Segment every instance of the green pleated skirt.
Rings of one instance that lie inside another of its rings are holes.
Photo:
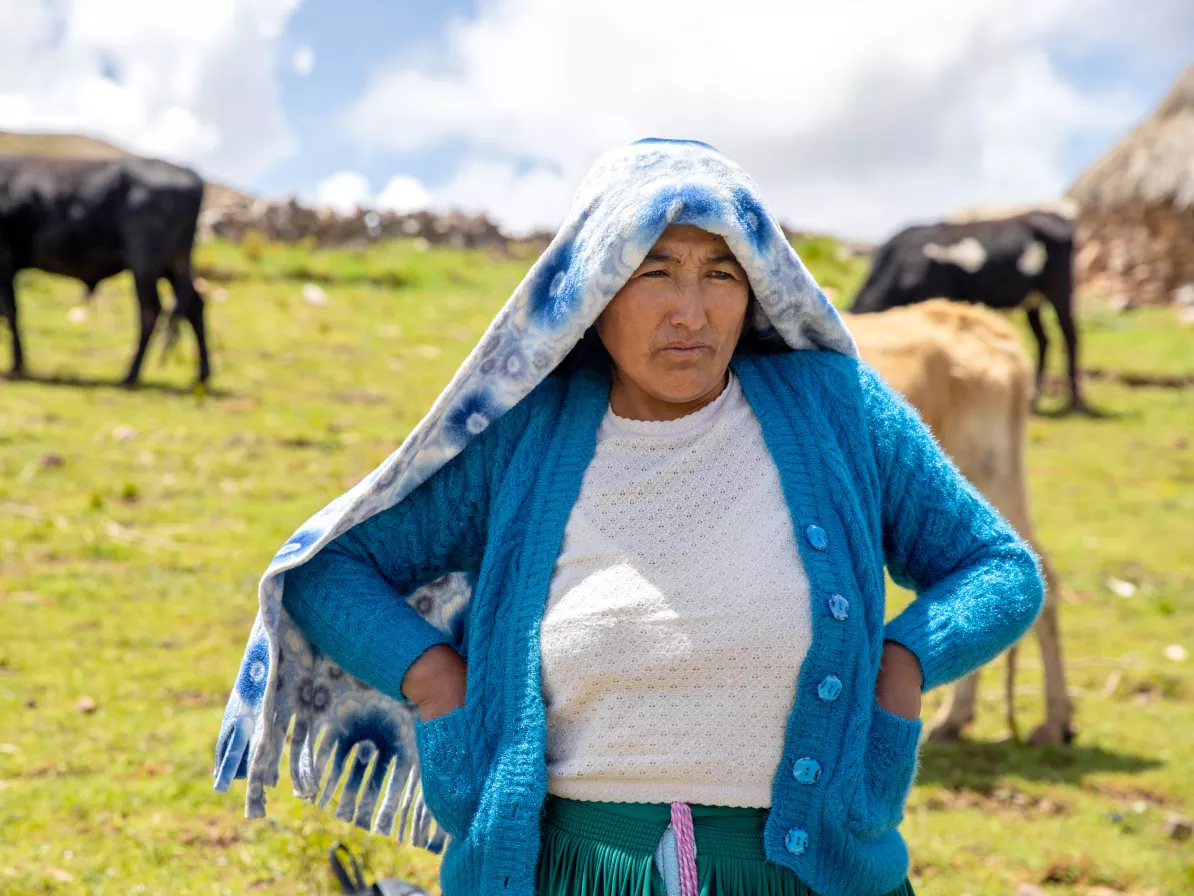
[[[537,888],[539,896],[665,896],[665,885],[654,863],[655,850],[672,817],[668,804],[621,803],[580,801],[548,796]],[[818,896],[791,871],[766,861],[762,836],[768,810],[760,809],[691,805],[700,896]],[[916,896],[907,880],[888,896]]]

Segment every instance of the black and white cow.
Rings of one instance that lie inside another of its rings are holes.
[[[210,374],[203,318],[203,302],[192,280],[191,255],[205,183],[195,172],[157,160],[136,158],[106,160],[42,158],[0,155],[0,317],[7,320],[12,336],[12,376],[21,376],[24,369],[13,277],[20,269],[33,268],[82,280],[90,294],[99,282],[129,268],[133,272],[140,313],[140,333],[136,351],[123,383],[136,384],[149,340],[162,311],[157,280],[167,277],[177,300],[169,321],[172,335],[183,318],[192,326],[198,343],[198,382],[205,382]]]
[[[1024,307],[1038,346],[1035,399],[1041,392],[1049,342],[1039,314],[1042,300],[1052,303],[1066,344],[1071,401],[1073,408],[1085,408],[1078,386],[1078,336],[1073,311],[1072,265],[1075,223],[1068,216],[1050,211],[1030,211],[999,219],[946,222],[908,227],[891,238],[876,251],[871,268],[849,311],[856,314],[875,312],[939,297],[982,304],[997,309]]]

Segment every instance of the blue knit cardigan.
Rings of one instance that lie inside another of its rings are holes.
[[[912,408],[864,363],[834,351],[738,354],[732,364],[776,463],[812,591],[813,642],[801,669],[764,835],[765,854],[825,896],[877,896],[895,888],[907,875],[909,854],[897,828],[916,769],[921,723],[894,716],[875,705],[874,691],[884,639],[901,643],[919,659],[925,691],[957,679],[994,658],[1029,629],[1043,603],[1043,584],[1037,558],[995,510],[959,473]],[[547,379],[401,503],[344,532],[305,564],[285,572],[284,608],[314,645],[349,673],[399,701],[406,668],[430,645],[452,641],[401,598],[452,569],[471,571],[476,584],[458,644],[468,666],[466,706],[415,726],[424,800],[450,837],[440,872],[444,895],[534,894],[542,809],[546,798],[545,709],[541,693],[538,630],[564,529],[595,446],[597,426],[608,405],[609,375],[585,370]],[[917,599],[885,626],[884,566],[896,582],[915,590]]]

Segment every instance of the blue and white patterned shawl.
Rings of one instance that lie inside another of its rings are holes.
[[[363,480],[305,522],[278,550],[259,585],[259,611],[225,713],[216,749],[215,790],[225,793],[235,778],[247,777],[246,816],[264,816],[266,787],[276,786],[284,747],[290,732],[290,771],[296,796],[325,806],[343,780],[336,816],[363,828],[438,852],[447,840],[422,802],[413,710],[348,675],[314,648],[282,609],[282,572],[303,563],[344,531],[403,500],[497,418],[531,392],[575,346],[669,224],[689,224],[722,235],[747,274],[758,306],[749,326],[765,339],[780,339],[793,349],[827,349],[858,356],[850,334],[767,210],[752,179],[708,144],[647,138],[599,157],[579,188],[567,219],[426,415],[397,449]],[[462,573],[452,573],[408,596],[408,601],[433,624],[459,641],[471,584]]]

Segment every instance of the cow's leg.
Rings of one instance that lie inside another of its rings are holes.
[[[1047,589],[1043,608],[1034,625],[1041,652],[1046,694],[1046,721],[1032,732],[1029,738],[1030,743],[1039,744],[1070,743],[1074,736],[1072,721],[1073,706],[1069,697],[1065,676],[1059,627],[1060,586],[1050,562],[1039,550]]]
[[[1076,325],[1070,304],[1068,300],[1061,303],[1054,303],[1058,321],[1066,346],[1071,409],[1085,412],[1088,408],[1080,392],[1078,380],[1078,337]]]
[[[123,385],[131,386],[137,383],[147,347],[155,328],[162,309],[157,282],[158,274],[134,273],[139,310],[140,331],[137,349],[127,374],[122,382]]]
[[[171,327],[170,342],[173,342],[177,334],[177,318],[182,317],[189,323],[196,337],[198,356],[198,383],[204,383],[210,378],[210,368],[205,331],[203,298],[195,288],[189,266],[171,274],[170,280],[176,299],[176,305],[172,312],[170,321]]]
[[[1047,358],[1048,342],[1048,337],[1041,318],[1039,305],[1027,309],[1026,314],[1030,328],[1036,340],[1038,349],[1038,358],[1032,402],[1032,407],[1035,409],[1042,393]]]
[[[1006,653],[1005,678],[1005,696],[1006,718],[1012,740],[1016,742],[1020,741],[1015,709],[1015,682],[1018,651],[1018,643],[1013,643]]]
[[[1074,313],[1074,304],[1072,244],[1066,250],[1051,253],[1050,266],[1045,272],[1041,291],[1054,309],[1066,348],[1071,410],[1089,411],[1081,394],[1079,384],[1079,355],[1078,336]]]
[[[14,378],[22,376],[24,369],[24,362],[18,326],[17,311],[13,275],[0,269],[0,317],[6,320],[11,333],[12,353],[12,363],[9,375]]]
[[[945,702],[929,723],[929,739],[934,742],[951,742],[961,739],[963,728],[974,720],[975,708],[980,669],[957,681],[953,686]]]

